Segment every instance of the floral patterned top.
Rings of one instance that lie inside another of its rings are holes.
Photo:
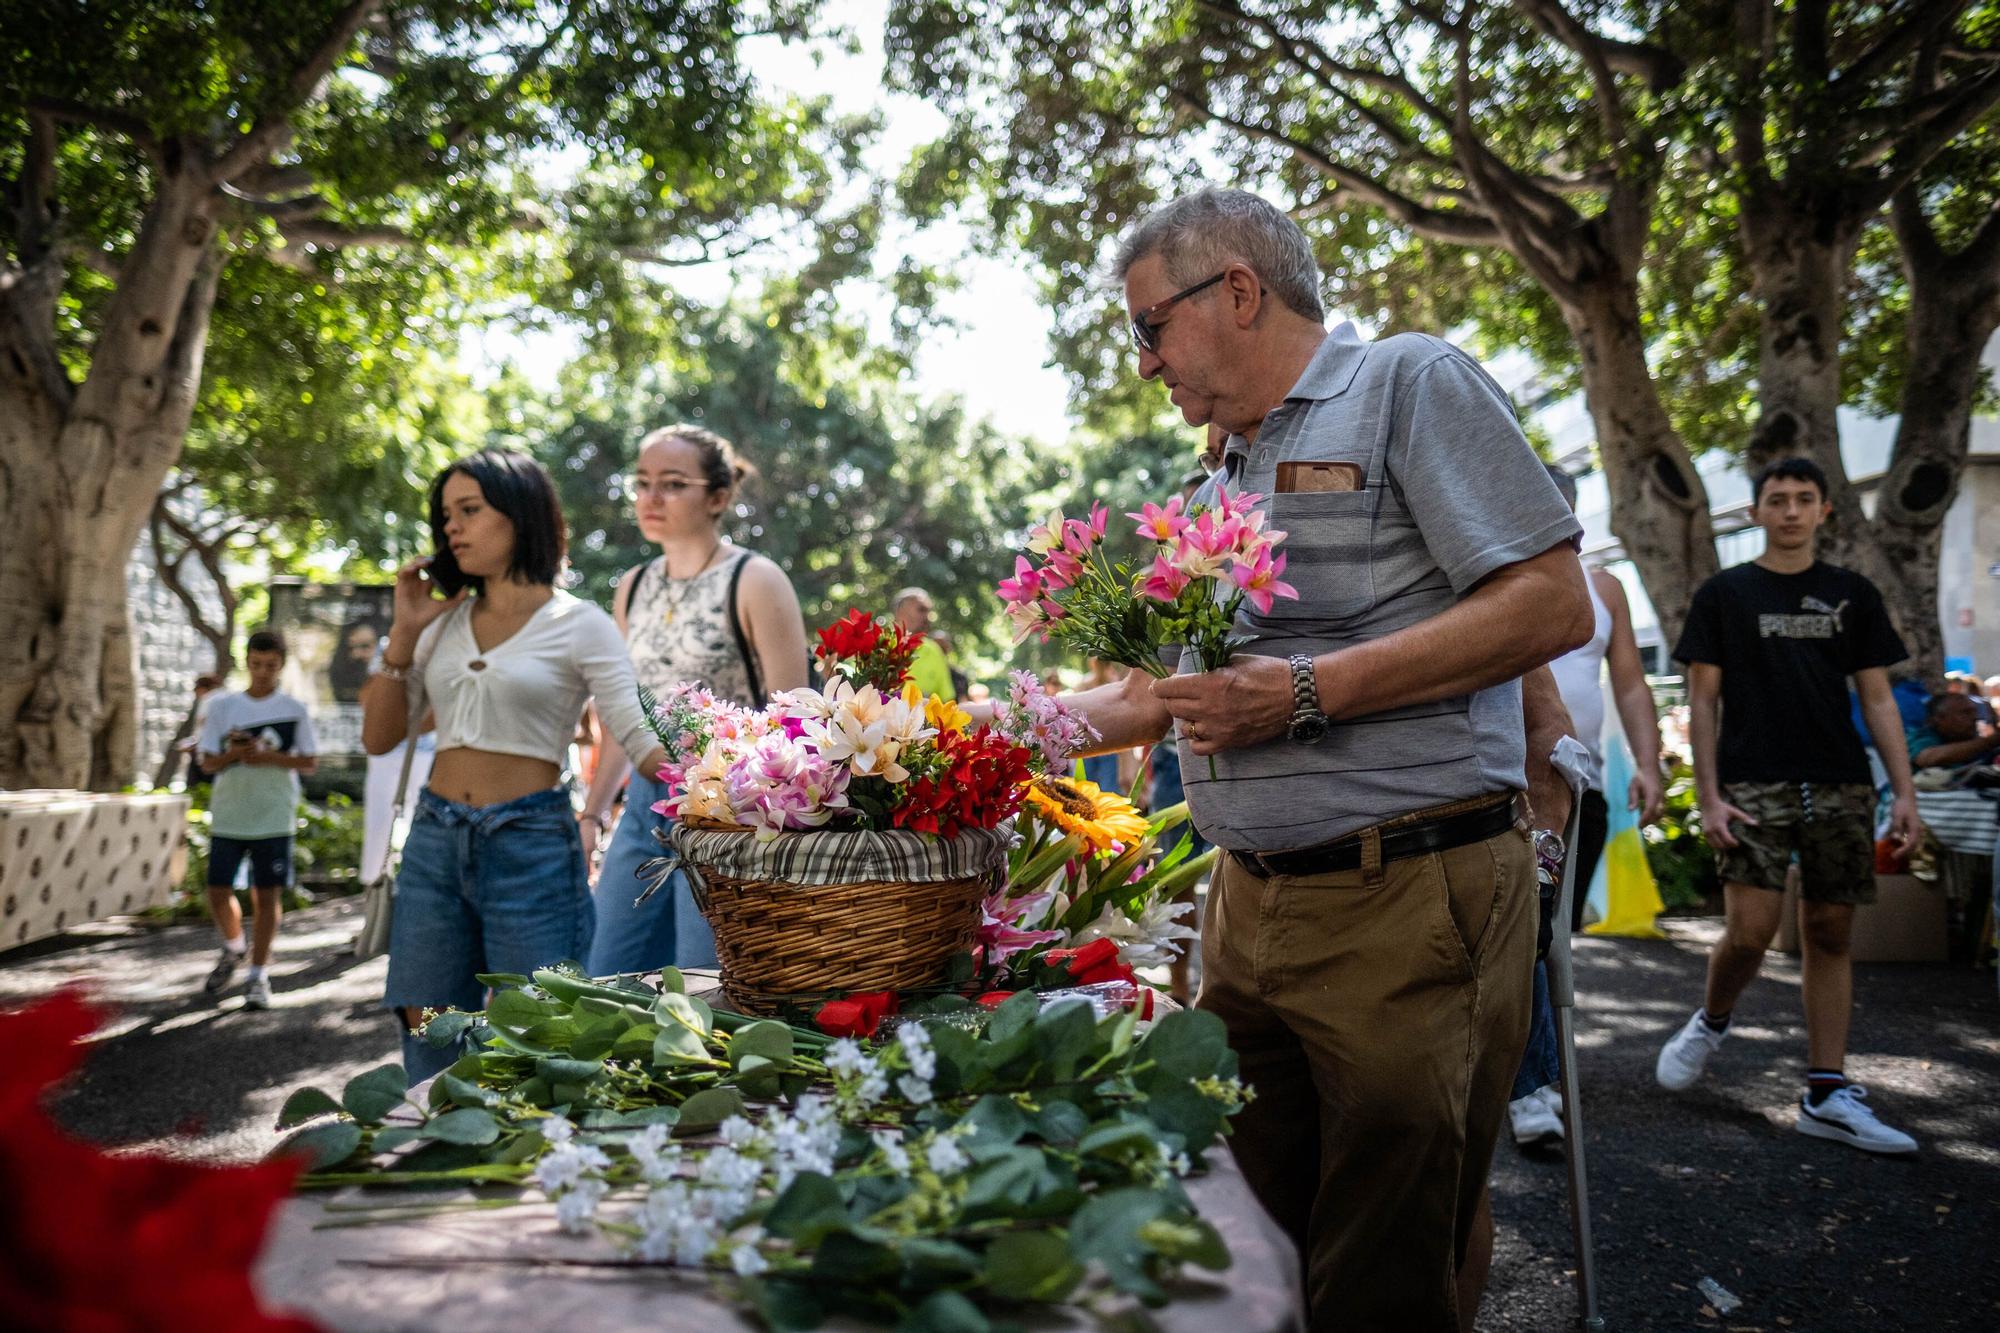
[[[766,701],[752,698],[751,670],[739,642],[728,602],[741,568],[755,553],[736,547],[724,560],[687,579],[667,577],[662,556],[647,563],[637,578],[627,611],[627,641],[637,681],[658,694],[680,682],[699,681],[717,696],[756,708]]]

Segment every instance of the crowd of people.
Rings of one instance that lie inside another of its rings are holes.
[[[1659,726],[1622,585],[1580,564],[1574,482],[1538,461],[1504,393],[1471,356],[1426,333],[1367,340],[1349,323],[1329,324],[1312,247],[1287,214],[1243,191],[1204,190],[1160,206],[1127,234],[1116,260],[1141,378],[1158,381],[1207,446],[1181,491],[1198,505],[1226,488],[1263,494],[1300,596],[1239,620],[1248,643],[1224,669],[1157,679],[1100,663],[1072,699],[1102,737],[1085,773],[1103,787],[1145,790],[1156,809],[1187,800],[1200,843],[1220,846],[1203,917],[1199,1005],[1221,1016],[1256,1097],[1238,1121],[1233,1149],[1254,1192],[1299,1247],[1315,1327],[1469,1329],[1491,1246],[1484,1182],[1502,1130],[1526,1145],[1564,1137],[1548,991],[1539,955],[1556,929],[1549,889],[1567,856],[1585,885],[1603,852],[1612,800],[1654,820],[1664,805]],[[658,853],[661,754],[636,697],[687,679],[744,704],[808,682],[812,670],[798,597],[786,572],[724,531],[751,467],[713,431],[676,424],[638,440],[628,491],[650,554],[619,579],[609,612],[560,590],[565,526],[550,477],[526,455],[490,449],[453,462],[429,488],[434,554],[398,570],[393,615],[359,691],[366,749],[379,754],[430,728],[436,751],[401,858],[384,1006],[399,1015],[412,1080],[453,1059],[410,1035],[425,1009],[482,1007],[481,973],[521,973],[566,956],[604,973],[714,964],[714,943],[683,879],[638,902],[638,867]],[[1978,681],[1934,697],[1907,734],[1886,674],[1906,653],[1870,583],[1815,556],[1827,481],[1809,461],[1784,458],[1757,476],[1752,513],[1767,549],[1701,587],[1674,654],[1688,669],[1692,758],[1703,826],[1717,854],[1727,916],[1699,1006],[1658,1054],[1658,1083],[1685,1090],[1713,1067],[1775,931],[1789,876],[1801,892],[1808,1039],[1798,1131],[1879,1153],[1917,1150],[1846,1078],[1853,913],[1875,893],[1878,782],[1848,706],[1850,687],[1889,792],[1885,830],[1897,850],[1919,837],[1913,773],[1981,767],[2000,747]],[[211,896],[225,947],[209,986],[226,986],[247,949],[229,882],[247,857],[255,884],[248,1003],[262,1003],[297,777],[314,763],[311,719],[275,687],[285,645],[266,633],[250,639],[250,689],[209,706],[197,748],[215,785]],[[935,627],[933,598],[912,586],[885,608],[925,642],[912,669],[920,688],[984,708]],[[566,753],[587,700],[605,737],[579,813],[563,783]],[[1628,789],[1605,791],[1606,698],[1635,760]],[[1580,802],[1576,847],[1561,845],[1572,798]]]

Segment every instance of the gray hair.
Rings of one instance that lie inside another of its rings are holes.
[[[1179,288],[1199,283],[1233,261],[1247,264],[1289,310],[1317,322],[1324,322],[1325,310],[1320,294],[1321,274],[1309,241],[1297,223],[1283,211],[1250,191],[1209,187],[1166,203],[1141,219],[1121,240],[1114,261],[1114,276],[1122,281],[1134,265],[1156,252],[1161,257],[1169,280]]]
[[[1565,501],[1572,510],[1576,509],[1578,501],[1578,489],[1575,477],[1554,463],[1545,463],[1546,470]]]

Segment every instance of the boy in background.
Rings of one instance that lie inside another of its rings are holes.
[[[249,962],[244,1001],[246,1009],[267,1009],[272,1001],[267,966],[282,913],[282,893],[292,883],[292,855],[300,775],[316,769],[316,737],[305,705],[276,689],[287,656],[284,640],[272,631],[252,633],[247,644],[248,689],[216,696],[210,706],[197,744],[203,769],[215,777],[210,804],[211,838],[207,883],[210,910],[222,938],[222,953],[203,988],[210,995],[222,993],[247,954]],[[233,888],[239,867],[247,857],[251,868],[253,914],[252,939],[245,945],[242,916]]]

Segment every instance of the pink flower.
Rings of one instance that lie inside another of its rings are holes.
[[[1190,577],[1171,562],[1166,554],[1155,555],[1152,567],[1140,586],[1140,591],[1144,596],[1165,603],[1174,603],[1190,581]]]
[[[1269,546],[1259,549],[1253,562],[1239,563],[1232,570],[1233,579],[1260,614],[1268,614],[1276,597],[1297,598],[1297,590],[1280,579],[1287,559],[1282,553],[1273,558]]]
[[[1002,601],[1011,606],[1035,602],[1043,593],[1043,576],[1024,556],[1016,555],[1015,576],[1001,581],[997,589]]]
[[[1042,919],[1048,908],[1053,895],[1046,892],[1017,900],[1009,900],[1004,888],[988,896],[982,906],[982,924],[976,937],[988,961],[996,964],[1015,954],[1041,943],[1062,940],[1066,934],[1060,930],[1033,930],[1023,928],[1028,921]]]
[[[1189,521],[1183,513],[1183,502],[1180,496],[1173,496],[1164,507],[1147,502],[1139,513],[1128,512],[1125,516],[1136,521],[1138,534],[1151,540],[1162,543],[1170,542],[1188,526]]]
[[[1043,591],[1048,592],[1060,591],[1072,585],[1083,568],[1083,560],[1065,548],[1058,548],[1049,553],[1046,564],[1039,572]]]
[[[1047,631],[1048,619],[1044,614],[1039,602],[1025,602],[1007,606],[1005,613],[1015,628],[1013,642],[1018,644],[1031,634],[1037,635],[1045,643],[1049,636]]]

